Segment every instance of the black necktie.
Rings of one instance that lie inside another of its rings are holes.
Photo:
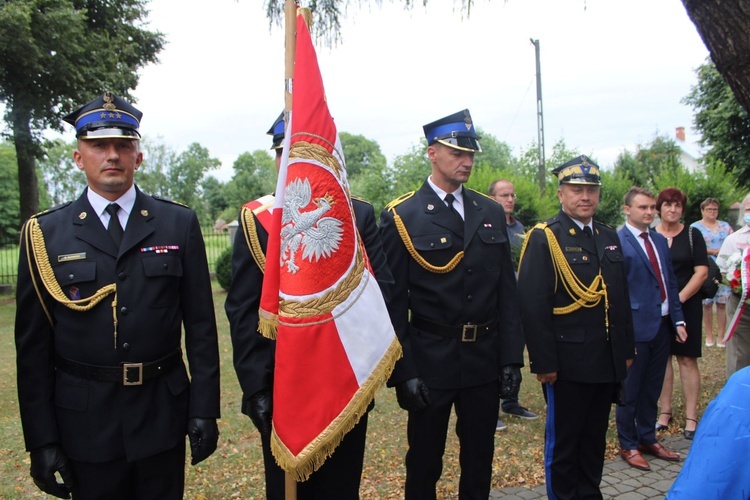
[[[588,226],[584,226],[583,231],[583,232],[589,239],[593,234],[591,228]]]
[[[450,193],[446,195],[444,199],[447,204],[450,211],[453,214],[463,223],[463,219],[454,206],[453,203],[455,200],[455,198],[453,194]]]
[[[120,222],[117,214],[120,208],[117,203],[112,203],[107,206],[105,210],[110,216],[110,220],[108,225],[107,230],[117,247],[119,248],[121,243],[124,232]]]

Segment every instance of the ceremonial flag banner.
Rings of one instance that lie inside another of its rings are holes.
[[[354,221],[344,159],[336,128],[328,108],[316,56],[307,26],[298,13],[292,111],[287,120],[284,149],[272,215],[261,304],[261,333],[276,340],[273,404],[272,451],[279,465],[299,481],[303,481],[319,468],[366,411],[378,388],[387,380],[401,352],[383,300]]]

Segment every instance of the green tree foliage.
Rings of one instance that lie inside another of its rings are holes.
[[[212,223],[207,208],[203,203],[201,195],[200,184],[204,176],[208,171],[218,168],[221,163],[217,158],[211,158],[208,149],[197,143],[191,143],[188,148],[177,157],[175,167],[170,169],[167,175],[169,183],[170,197],[174,200],[189,206],[198,212],[202,223]]]
[[[674,140],[667,136],[661,136],[657,134],[648,145],[637,145],[635,153],[626,150],[619,154],[615,162],[615,168],[621,175],[630,180],[631,184],[644,187],[653,186],[656,177],[667,172],[673,175],[680,169],[680,147]]]
[[[701,144],[710,148],[705,156],[709,162],[721,161],[730,172],[735,172],[739,185],[746,188],[750,187],[750,118],[747,112],[739,103],[729,87],[712,62],[707,62],[695,70],[699,81],[682,101],[691,106],[695,110],[694,123],[696,128],[702,135]]]
[[[39,186],[35,162],[42,154],[40,135],[47,128],[62,130],[61,117],[107,89],[128,97],[128,90],[136,87],[138,80],[137,70],[145,64],[155,62],[164,42],[162,34],[144,29],[144,20],[147,13],[145,0],[123,0],[116,2],[108,0],[6,0],[0,4],[0,101],[6,105],[5,120],[10,129],[10,136],[15,146],[17,155],[20,196],[20,217],[24,220],[39,210]]]
[[[654,179],[653,191],[656,196],[663,189],[670,187],[675,187],[683,191],[687,198],[687,205],[683,211],[684,222],[691,223],[701,219],[700,203],[710,196],[720,201],[720,212],[719,219],[728,220],[728,208],[736,201],[741,201],[745,194],[744,190],[739,187],[734,173],[728,171],[720,161],[715,161],[707,166],[703,172],[693,173],[682,167],[672,171],[665,170]]]
[[[9,141],[4,141],[0,143],[0,198],[2,201],[0,204],[0,246],[18,242],[19,199],[18,180],[15,151],[13,146]]]
[[[421,139],[419,144],[414,144],[403,154],[396,157],[393,164],[390,175],[393,180],[392,191],[394,198],[408,192],[419,188],[431,172],[431,165],[426,154],[426,139]]]
[[[378,143],[361,135],[356,135],[340,131],[339,136],[341,141],[346,162],[347,174],[351,189],[352,195],[360,197],[373,204],[377,214],[394,197],[390,187],[390,181],[386,158],[382,153]]]
[[[226,200],[226,206],[217,216],[227,221],[236,220],[241,206],[246,203],[267,194],[271,194],[275,191],[277,176],[275,161],[266,150],[257,150],[252,153],[248,152],[242,153],[235,161],[233,165],[234,174],[231,180],[224,185]]]
[[[77,146],[76,141],[67,142],[58,139],[49,143],[45,149],[44,155],[39,160],[38,165],[46,190],[46,196],[40,198],[40,205],[55,206],[74,199],[80,196],[86,186],[86,175],[74,164],[73,153]]]
[[[135,180],[141,190],[149,194],[164,197],[170,197],[170,193],[169,172],[174,168],[176,168],[177,156],[173,149],[165,144],[160,136],[154,140],[145,136],[140,142],[140,147],[143,154],[143,161],[135,176]]]
[[[216,262],[216,271],[215,269],[216,278],[219,284],[224,290],[228,290],[231,284],[232,276],[232,253],[233,249],[231,246],[222,251]]]

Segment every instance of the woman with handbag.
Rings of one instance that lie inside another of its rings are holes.
[[[693,223],[691,227],[697,228],[701,233],[706,244],[709,257],[715,262],[722,244],[729,234],[734,233],[731,225],[727,222],[718,220],[720,204],[718,199],[709,197],[700,204],[702,219]],[[703,303],[703,326],[706,333],[705,346],[710,347],[714,346],[713,327],[713,307],[716,307],[717,330],[716,345],[721,348],[725,347],[722,338],[726,329],[726,304],[731,291],[728,286],[721,284],[714,297],[706,298]]]
[[[670,255],[680,291],[679,295],[688,334],[687,340],[682,344],[672,339],[669,359],[659,402],[660,412],[656,427],[657,431],[666,429],[672,419],[672,396],[674,375],[672,365],[672,357],[677,358],[681,383],[685,400],[685,419],[684,434],[687,439],[692,439],[696,433],[700,378],[697,360],[701,355],[702,334],[702,307],[700,290],[708,275],[708,259],[705,243],[698,230],[685,226],[681,220],[687,201],[685,194],[677,188],[666,188],[659,193],[656,204],[661,221],[654,229],[665,237],[670,247]]]

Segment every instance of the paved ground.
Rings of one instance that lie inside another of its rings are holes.
[[[663,499],[676,478],[689,451],[691,442],[680,435],[664,437],[661,442],[668,448],[681,454],[683,460],[679,462],[670,462],[654,458],[648,455],[644,455],[651,467],[651,471],[642,471],[629,467],[624,460],[619,457],[605,462],[601,487],[604,499],[630,500]],[[520,487],[509,487],[491,492],[490,499],[524,500],[533,500],[547,498],[545,484],[532,489]]]

